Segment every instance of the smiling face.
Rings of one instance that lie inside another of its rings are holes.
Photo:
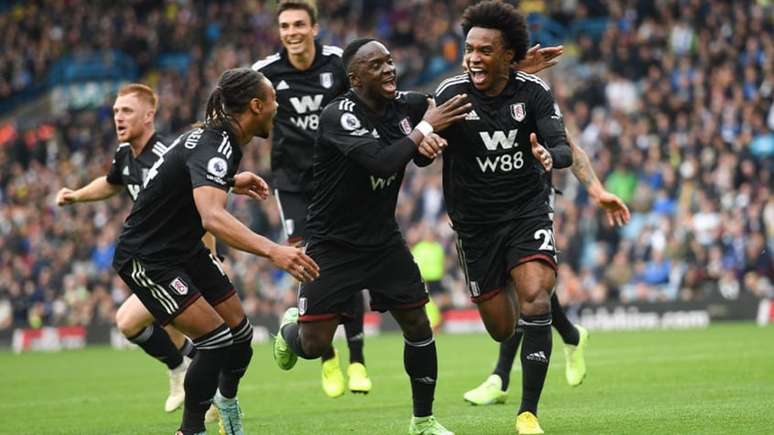
[[[314,49],[314,40],[317,35],[319,30],[319,26],[311,23],[311,18],[308,12],[302,9],[289,9],[280,13],[278,18],[280,38],[283,45],[288,51],[289,55],[294,55],[311,54]]]
[[[114,119],[116,131],[119,142],[131,142],[143,136],[153,125],[154,107],[147,100],[139,97],[137,93],[131,93],[117,97],[113,107]]]
[[[464,63],[473,84],[477,90],[488,94],[494,90],[500,89],[507,82],[510,70],[510,66],[514,57],[514,51],[506,48],[502,33],[498,30],[480,27],[472,27],[466,36],[465,46]]]
[[[360,88],[364,94],[373,97],[379,97],[385,99],[394,99],[397,91],[397,78],[396,69],[391,54],[384,45],[377,41],[373,41],[364,45],[357,51],[350,74],[353,87]]]

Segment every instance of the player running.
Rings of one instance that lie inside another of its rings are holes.
[[[114,120],[119,143],[111,167],[106,176],[98,177],[82,188],[75,190],[63,187],[57,194],[56,201],[59,206],[83,202],[100,201],[115,195],[125,188],[131,199],[135,201],[142,187],[144,178],[155,161],[167,148],[163,139],[155,131],[154,119],[156,113],[157,97],[154,91],[146,85],[134,83],[120,88],[113,106]],[[170,391],[164,406],[165,412],[171,412],[182,406],[184,399],[183,381],[190,360],[194,357],[196,350],[190,341],[172,325],[161,326],[154,323],[153,317],[135,295],[130,295],[116,312],[116,325],[123,335],[131,342],[136,344],[148,354],[166,365],[169,370]],[[214,239],[209,238],[208,247],[214,252]]]
[[[567,318],[555,292],[551,297],[551,307],[552,325],[560,335],[564,344],[565,364],[565,379],[570,386],[579,386],[587,374],[584,355],[588,340],[588,331],[581,326],[572,324]],[[620,198],[606,190],[598,178],[585,151],[574,143],[567,133],[568,141],[572,147],[573,157],[572,173],[587,190],[593,203],[605,211],[609,224],[621,226],[627,223],[630,218],[629,210]],[[474,405],[487,405],[503,403],[507,400],[511,369],[523,334],[522,330],[517,326],[515,333],[512,337],[500,344],[497,364],[492,374],[480,385],[464,394],[464,399]],[[542,48],[537,45],[528,50],[525,58],[516,65],[515,70],[532,74],[555,65],[562,53],[563,46]],[[546,179],[551,182],[549,172]]]
[[[316,264],[299,249],[276,244],[250,230],[226,210],[228,189],[258,199],[268,198],[268,186],[260,177],[248,172],[236,173],[242,154],[242,148],[255,136],[268,137],[276,110],[275,93],[269,81],[252,69],[243,68],[224,71],[208,100],[204,123],[176,139],[149,170],[143,189],[125,223],[116,247],[113,267],[161,325],[173,324],[192,339],[198,353],[189,367],[185,381],[185,403],[182,421],[178,434],[205,434],[204,414],[212,401],[221,415],[221,431],[229,435],[243,435],[240,409],[236,396],[239,383],[251,359],[252,327],[244,313],[237,293],[220,265],[202,243],[201,237],[207,231],[234,248],[267,258],[302,282],[314,279],[319,270]]]
[[[519,345],[523,335],[523,329],[517,326],[515,333],[512,337],[500,343],[497,363],[491,375],[480,385],[464,394],[464,399],[474,405],[487,405],[503,403],[507,400],[510,374]],[[551,297],[551,307],[552,325],[557,331],[564,342],[565,366],[565,379],[570,386],[577,386],[581,384],[586,375],[584,352],[588,342],[588,331],[580,325],[574,325],[567,318],[555,292]],[[586,188],[593,204],[605,210],[609,225],[621,226],[629,222],[630,216],[628,208],[619,197],[605,190],[593,169],[588,155],[567,136],[573,151],[573,164],[571,168],[574,175]]]
[[[424,307],[428,299],[419,271],[402,237],[395,219],[395,208],[406,165],[412,159],[419,164],[428,164],[430,160],[419,156],[422,139],[464,117],[470,107],[461,95],[440,106],[430,105],[424,95],[413,93],[398,94],[396,90],[396,70],[389,52],[381,43],[372,39],[362,39],[351,42],[344,51],[343,61],[353,88],[323,109],[315,150],[314,171],[314,196],[309,209],[307,253],[321,265],[320,279],[302,285],[299,291],[298,308],[287,309],[274,345],[274,357],[279,367],[289,371],[300,357],[313,360],[329,347],[338,323],[349,315],[350,299],[366,287],[371,294],[371,309],[390,312],[402,328],[404,339],[404,365],[411,382],[413,401],[413,415],[409,428],[411,434],[450,434],[431,414],[437,375],[437,358],[434,338]]]
[[[536,416],[538,403],[546,375],[552,349],[550,300],[556,280],[556,254],[554,245],[550,201],[551,188],[545,181],[545,172],[571,166],[573,158],[561,117],[548,86],[536,76],[511,70],[512,65],[523,59],[527,52],[529,38],[525,19],[510,5],[495,1],[486,1],[467,8],[463,14],[462,25],[465,36],[465,62],[468,73],[443,81],[435,93],[439,105],[461,94],[469,94],[473,107],[463,122],[453,125],[441,135],[448,140],[448,148],[444,153],[444,189],[447,209],[458,237],[458,252],[471,296],[476,303],[487,330],[496,341],[503,342],[515,333],[517,305],[521,314],[517,321],[524,331],[522,351],[522,401],[515,426],[519,433],[543,433]],[[509,281],[515,284],[515,294],[508,289]]]
[[[285,49],[254,64],[253,69],[262,72],[274,85],[279,106],[272,135],[272,182],[285,234],[290,245],[302,246],[306,238],[306,213],[312,194],[312,162],[315,138],[322,109],[350,87],[341,59],[340,47],[322,45],[315,40],[319,32],[316,9],[309,3],[302,1],[284,1],[279,4],[277,11],[280,39]],[[362,293],[353,298],[352,317],[343,322],[349,351],[350,363],[347,369],[348,385],[344,380],[336,350],[332,346],[322,354],[322,387],[327,396],[334,398],[343,395],[346,388],[355,393],[370,393],[372,385],[367,373],[363,352],[364,338],[363,329],[364,301]]]

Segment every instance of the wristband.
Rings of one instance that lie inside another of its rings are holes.
[[[419,131],[426,137],[433,133],[435,131],[434,130],[431,124],[426,121],[423,120],[414,128]]]

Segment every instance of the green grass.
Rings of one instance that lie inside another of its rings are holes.
[[[540,409],[541,424],[548,434],[724,433],[774,433],[774,329],[744,324],[726,324],[703,330],[592,333],[587,359],[589,374],[583,385],[574,389],[566,385],[563,374],[564,361],[559,336],[554,337],[555,347]],[[166,371],[139,351],[115,351],[106,347],[52,354],[38,353],[18,355],[0,352],[0,433],[29,434],[173,434],[181,413],[165,414],[162,409],[167,389]],[[409,385],[402,368],[402,340],[397,334],[367,339],[365,353],[375,390],[368,396],[347,395],[335,400],[324,397],[319,385],[319,362],[300,361],[292,372],[282,372],[273,365],[269,344],[257,346],[251,367],[239,390],[248,434],[406,434],[411,411]],[[489,407],[473,407],[463,403],[462,393],[478,384],[490,373],[498,347],[485,335],[438,336],[439,374],[435,413],[442,423],[459,434],[514,434],[514,415],[520,399],[518,361],[514,370],[511,395],[508,404]],[[214,424],[209,433],[217,433]]]

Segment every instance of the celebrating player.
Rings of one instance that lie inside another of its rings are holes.
[[[551,297],[551,307],[552,325],[560,335],[564,344],[565,362],[565,377],[568,384],[572,386],[580,385],[586,375],[584,352],[588,342],[588,332],[579,325],[574,325],[568,320],[555,292]],[[503,403],[507,400],[511,369],[523,334],[521,328],[517,327],[515,334],[510,338],[500,343],[498,361],[492,374],[480,385],[464,394],[464,400],[476,405],[486,405]],[[567,133],[567,138],[572,148],[573,158],[572,173],[586,188],[593,203],[605,211],[610,225],[625,225],[630,217],[629,210],[620,198],[605,190],[598,178],[585,151],[574,143]],[[563,46],[541,48],[539,44],[529,49],[524,59],[516,64],[515,70],[532,74],[555,65],[562,53]],[[550,172],[546,176],[550,184]]]
[[[512,65],[523,59],[527,52],[529,38],[525,19],[510,5],[495,1],[485,1],[465,9],[462,22],[467,73],[442,82],[435,94],[439,105],[460,94],[469,94],[473,107],[463,122],[453,125],[442,134],[448,141],[448,148],[444,153],[444,191],[449,214],[458,236],[458,251],[472,299],[476,302],[486,328],[495,341],[504,342],[515,333],[517,303],[521,313],[518,323],[524,331],[522,351],[523,391],[516,426],[518,433],[543,433],[536,418],[537,406],[545,379],[552,349],[550,299],[556,280],[556,261],[549,199],[551,188],[545,181],[545,173],[554,168],[566,168],[572,164],[572,151],[566,139],[561,117],[548,86],[538,77],[511,70]],[[509,280],[514,283],[516,295],[507,288]]]
[[[236,173],[242,154],[241,148],[249,143],[254,136],[268,137],[276,110],[275,94],[270,82],[259,73],[247,68],[227,70],[221,76],[207,103],[204,123],[176,139],[149,170],[144,187],[125,223],[116,248],[114,267],[140,300],[162,325],[172,323],[192,339],[197,353],[188,370],[185,381],[185,403],[182,423],[178,433],[184,435],[204,433],[204,413],[212,401],[221,414],[221,430],[228,434],[243,434],[239,405],[236,396],[239,382],[246,370],[252,355],[252,327],[243,312],[239,298],[226,274],[200,240],[206,230],[234,248],[265,257],[301,281],[314,280],[319,270],[316,264],[298,248],[278,245],[251,231],[226,210],[228,189],[258,199],[268,198],[268,186],[262,179],[249,172]]]
[[[143,179],[154,162],[167,148],[163,139],[155,131],[154,119],[156,111],[157,97],[152,89],[142,84],[128,84],[119,89],[113,108],[116,131],[119,142],[111,167],[106,176],[98,177],[82,188],[75,190],[64,188],[58,192],[56,200],[60,206],[82,202],[99,201],[114,196],[124,187],[132,200],[136,200],[143,184]],[[148,354],[166,365],[169,370],[170,392],[164,406],[165,412],[171,412],[183,405],[184,397],[183,382],[188,363],[183,357],[193,358],[196,351],[191,342],[172,325],[161,326],[154,323],[153,317],[135,295],[130,295],[116,313],[116,326],[128,340],[136,344]],[[214,239],[210,248],[214,253]]]
[[[315,359],[328,348],[340,319],[349,316],[350,300],[363,288],[370,289],[372,309],[391,312],[403,331],[405,369],[410,378],[413,396],[413,417],[408,431],[413,434],[450,434],[431,414],[437,375],[437,358],[433,334],[423,307],[428,299],[419,271],[400,233],[395,217],[395,207],[406,164],[412,159],[419,164],[428,164],[430,159],[420,157],[418,145],[424,138],[463,118],[470,107],[463,96],[457,96],[441,106],[429,105],[424,95],[413,93],[396,95],[396,70],[389,52],[382,44],[372,39],[362,39],[351,42],[344,51],[343,61],[353,88],[323,109],[315,150],[314,171],[314,196],[309,209],[307,253],[321,265],[320,280],[303,284],[299,291],[298,307],[287,310],[274,346],[274,357],[281,369],[290,370],[298,358]]]
[[[305,1],[283,1],[278,7],[277,13],[280,39],[285,49],[254,64],[253,69],[262,72],[274,85],[279,106],[272,135],[272,182],[284,230],[290,244],[300,246],[306,237],[306,215],[312,192],[312,162],[315,138],[322,109],[334,98],[344,93],[350,87],[341,60],[341,51],[339,47],[321,45],[315,39],[319,31],[316,8]],[[370,393],[372,385],[367,373],[363,351],[363,329],[364,301],[362,293],[353,298],[352,317],[344,322],[350,362],[347,370],[349,390],[356,393]],[[336,350],[332,345],[322,356],[322,384],[324,392],[330,397],[338,397],[345,393],[345,385]]]
[[[511,370],[524,330],[518,326],[512,337],[500,343],[497,363],[493,372],[482,384],[464,394],[464,400],[476,405],[487,405],[506,402]],[[568,384],[572,386],[580,385],[586,374],[584,351],[588,341],[588,331],[580,325],[573,325],[567,318],[555,292],[551,297],[551,307],[552,325],[557,331],[564,342],[565,364],[565,377]],[[604,210],[610,225],[624,225],[630,220],[630,213],[628,208],[619,197],[605,190],[595,173],[587,154],[567,135],[573,154],[573,164],[571,168],[574,175],[587,189],[593,203]]]

